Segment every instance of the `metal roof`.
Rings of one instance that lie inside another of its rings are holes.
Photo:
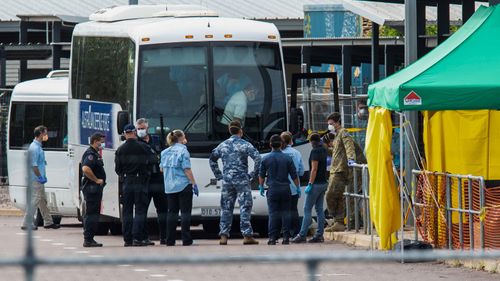
[[[157,0],[138,0],[139,4],[192,4],[201,5],[218,12],[221,17],[229,17],[255,19],[303,19],[303,6],[307,4],[336,3],[341,0],[232,0]],[[87,17],[101,8],[119,5],[127,5],[129,0],[42,0],[1,0],[0,5],[0,21],[20,21],[18,15],[49,15],[56,16],[60,15],[82,17]]]
[[[342,0],[342,3],[345,8],[355,13],[380,25],[403,25],[405,14],[405,8],[404,4],[386,3],[368,1],[346,0]],[[459,24],[462,20],[462,5],[450,5],[450,21],[454,24]],[[435,22],[437,19],[437,7],[433,6],[427,6],[426,11],[426,20],[429,22]],[[487,3],[475,3],[476,9],[482,5],[487,5]]]

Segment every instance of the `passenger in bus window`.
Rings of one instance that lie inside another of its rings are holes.
[[[47,198],[45,192],[45,188],[44,184],[48,181],[46,177],[46,165],[45,154],[42,146],[42,142],[47,142],[48,140],[47,128],[41,125],[36,127],[34,130],[34,139],[28,148],[29,162],[31,167],[29,180],[31,181],[32,197],[33,213],[26,212],[23,221],[21,229],[25,230],[30,227],[34,230],[37,230],[37,226],[32,224],[28,226],[28,218],[34,216],[34,212],[38,209],[43,218],[44,224],[44,228],[58,229],[60,226],[54,223],[47,205]]]
[[[228,125],[232,121],[238,121],[241,123],[241,127],[244,128],[248,103],[254,101],[256,96],[258,93],[258,89],[251,84],[246,86],[243,90],[233,94],[227,103],[224,110],[223,115],[221,118],[221,124]]]
[[[106,184],[106,175],[102,158],[102,150],[105,145],[105,135],[96,131],[90,138],[90,146],[83,155],[81,161],[83,177],[82,182],[82,190],[85,201],[85,213],[83,218],[84,236],[84,240],[83,247],[101,247],[104,245],[94,240],[94,236],[97,231],[99,222],[100,210],[103,193],[103,189]]]
[[[164,177],[165,191],[167,195],[168,206],[167,223],[167,229],[166,246],[175,246],[176,229],[180,210],[181,214],[181,234],[183,246],[189,246],[193,244],[190,229],[193,194],[197,196],[200,194],[191,169],[190,155],[186,146],[187,140],[183,131],[179,130],[174,130],[167,135],[168,148],[162,151],[161,156],[161,161],[160,166],[163,172]]]

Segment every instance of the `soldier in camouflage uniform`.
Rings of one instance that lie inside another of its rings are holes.
[[[228,126],[231,137],[220,144],[213,150],[209,160],[210,166],[217,180],[223,180],[221,199],[220,240],[220,245],[226,245],[229,234],[231,228],[234,205],[237,198],[240,206],[240,229],[244,237],[243,244],[259,244],[252,236],[253,232],[250,220],[251,216],[251,211],[253,203],[251,194],[250,183],[257,175],[261,160],[259,153],[251,144],[242,139],[243,132],[239,121],[231,121]],[[248,175],[248,159],[249,155],[254,160],[254,170]],[[217,163],[218,159],[222,159],[224,173],[221,172]]]
[[[345,202],[343,194],[345,190],[345,186],[349,184],[352,180],[352,171],[351,173],[348,165],[355,163],[356,155],[355,143],[353,139],[349,134],[346,129],[341,126],[341,116],[337,111],[328,116],[327,120],[330,128],[333,126],[336,132],[336,136],[330,145],[329,151],[332,158],[331,162],[329,183],[326,195],[326,201],[329,214],[334,217],[335,221],[333,226],[324,231],[344,231],[345,229],[344,223],[345,211]]]

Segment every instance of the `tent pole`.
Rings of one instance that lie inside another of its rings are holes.
[[[400,131],[399,135],[400,149],[400,155],[399,153],[400,161],[399,186],[400,192],[400,217],[401,221],[400,232],[401,259],[401,263],[404,263],[404,211],[403,188],[403,175],[404,169],[403,152],[404,154],[403,147],[403,140],[404,142],[403,133],[404,135],[403,129],[404,131],[403,124],[403,112],[399,112],[399,119]]]

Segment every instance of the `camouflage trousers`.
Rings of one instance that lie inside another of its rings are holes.
[[[335,221],[336,222],[344,224],[345,210],[345,201],[343,193],[345,192],[345,185],[349,184],[348,177],[341,173],[335,173],[330,175],[328,186],[325,196],[328,211],[329,215],[334,217]]]
[[[220,230],[219,235],[224,235],[229,236],[232,223],[234,206],[237,198],[240,209],[240,229],[243,236],[249,236],[253,235],[253,231],[250,220],[251,220],[251,212],[253,204],[252,196],[250,186],[247,184],[223,184],[221,196],[221,207]]]
[[[327,205],[328,212],[330,216],[334,217],[335,221],[336,222],[344,224],[344,220],[346,216],[345,196],[343,195],[345,190],[347,184],[349,193],[360,193],[361,189],[362,179],[360,174],[356,177],[358,178],[357,185],[353,191],[353,179],[350,173],[350,177],[349,177],[341,173],[335,173],[330,176],[329,181],[328,188],[325,197]],[[360,206],[361,200],[357,198],[352,198],[354,199],[349,200],[350,216],[349,220],[353,222],[355,217],[354,210],[354,204],[358,204],[358,209],[360,210],[358,215],[358,219],[361,219],[361,210]]]

